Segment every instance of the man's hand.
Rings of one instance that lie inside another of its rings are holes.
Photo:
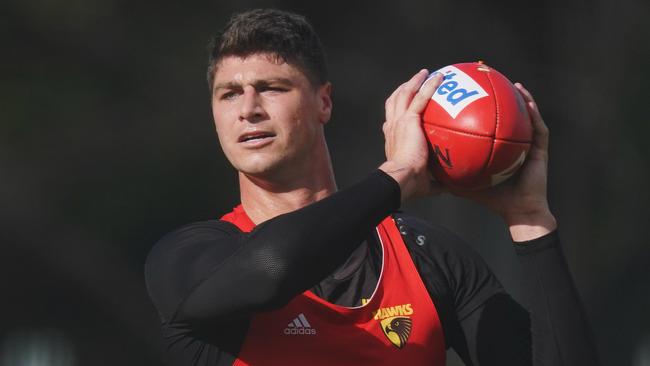
[[[421,115],[430,99],[442,80],[442,74],[435,75],[422,86],[428,75],[428,71],[424,69],[414,75],[410,80],[398,87],[386,101],[385,105],[386,115],[386,120],[382,127],[385,137],[385,145],[386,161],[379,168],[394,178],[401,186],[402,202],[409,199],[441,192],[440,186],[432,180],[427,168],[428,156],[428,146],[422,126]]]
[[[482,204],[501,216],[508,223],[513,241],[520,242],[535,239],[556,229],[556,221],[549,208],[547,198],[547,175],[549,131],[542,118],[538,108],[531,94],[519,83],[514,84],[525,100],[532,122],[534,133],[529,153],[525,162],[516,175],[509,180],[493,188],[479,191],[471,191],[451,190],[454,194],[471,199]]]

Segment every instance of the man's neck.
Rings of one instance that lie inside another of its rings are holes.
[[[242,205],[247,214],[256,225],[279,215],[297,210],[326,197],[334,193],[337,189],[328,153],[323,161],[314,163],[301,174],[293,174],[290,180],[275,180],[249,176],[240,172],[239,179]]]

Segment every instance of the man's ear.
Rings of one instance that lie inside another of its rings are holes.
[[[332,111],[332,104],[331,93],[332,87],[331,82],[327,82],[322,85],[318,87],[318,92],[319,112],[319,119],[322,124],[326,124],[330,120]]]

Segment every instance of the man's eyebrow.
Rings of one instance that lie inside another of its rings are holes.
[[[286,78],[282,78],[280,77],[278,78],[273,78],[257,80],[252,84],[258,86],[259,85],[278,84],[282,84],[288,86],[294,85],[293,84],[293,83],[290,79]]]
[[[260,79],[254,80],[251,84],[255,87],[265,86],[270,84],[274,84],[278,83],[287,86],[292,86],[294,83],[290,79],[286,78],[278,77],[279,78]],[[224,82],[215,84],[214,91],[221,89],[236,89],[242,87],[242,83],[234,81]]]
[[[215,84],[214,89],[212,90],[216,91],[219,89],[230,89],[239,88],[241,87],[241,83],[230,81],[228,82],[224,82]]]

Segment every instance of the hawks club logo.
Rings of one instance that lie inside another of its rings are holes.
[[[414,312],[410,303],[409,304],[405,304],[377,309],[373,314],[375,320],[379,320],[381,328],[384,334],[393,345],[400,349],[406,344],[412,328],[412,320],[410,317]]]

